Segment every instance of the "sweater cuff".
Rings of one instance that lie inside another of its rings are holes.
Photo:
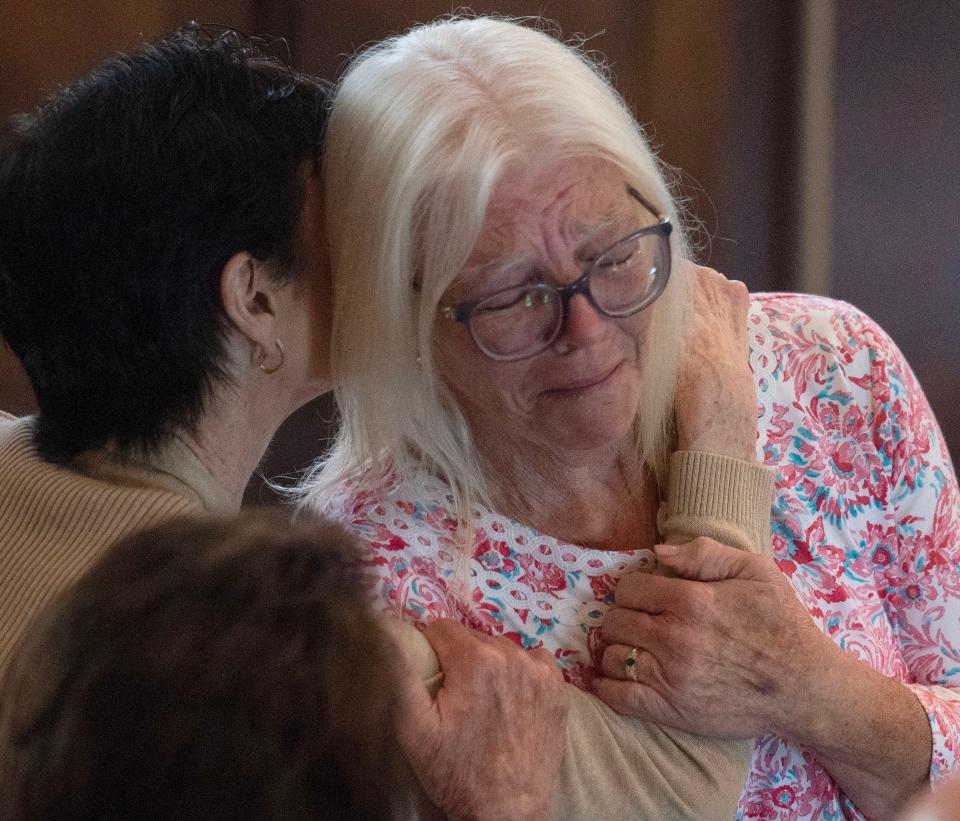
[[[700,451],[676,451],[671,457],[666,503],[661,516],[661,529],[665,536],[679,537],[704,535],[754,553],[768,553],[770,549],[770,516],[776,475],[773,469],[760,464]]]

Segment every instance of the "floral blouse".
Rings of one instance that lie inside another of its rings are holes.
[[[820,629],[846,651],[911,688],[927,712],[933,734],[932,778],[960,769],[960,495],[943,439],[919,385],[899,350],[873,321],[847,304],[805,295],[754,295],[750,313],[751,358],[759,399],[758,453],[778,472],[771,538],[775,560]],[[471,628],[510,637],[525,648],[544,647],[553,652],[568,681],[586,689],[603,652],[598,629],[620,576],[655,563],[650,550],[602,551],[565,543],[482,507],[475,512],[473,554],[468,558],[456,547],[450,490],[432,476],[420,475],[404,482],[389,481],[376,488],[350,484],[320,505],[323,512],[344,522],[373,547],[369,560],[378,607],[419,625],[440,617],[455,618]],[[808,751],[775,736],[759,737],[737,817],[745,819],[831,819],[863,817]]]

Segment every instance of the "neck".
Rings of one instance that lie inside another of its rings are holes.
[[[602,549],[628,549],[652,546],[657,541],[656,520],[659,496],[656,484],[639,463],[634,449],[627,444],[573,455],[550,453],[529,446],[521,447],[515,442],[505,443],[501,440],[488,449],[481,444],[480,451],[486,454],[484,469],[491,482],[492,502],[500,512],[566,542]]]
[[[247,483],[262,458],[273,436],[287,414],[268,411],[269,403],[255,403],[229,392],[224,397],[211,401],[197,429],[191,432],[181,431],[157,453],[145,459],[148,467],[171,476],[199,497],[208,512],[231,513],[239,510]]]

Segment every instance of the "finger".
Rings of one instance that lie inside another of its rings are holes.
[[[658,545],[654,547],[659,561],[681,578],[672,580],[678,582],[683,580],[714,581],[733,578],[754,579],[764,578],[765,573],[757,563],[755,556],[704,537],[700,537],[683,545]]]
[[[593,693],[618,714],[656,723],[669,723],[671,711],[663,698],[651,687],[646,684],[603,677],[596,677],[593,681],[592,687]]]
[[[653,677],[655,665],[655,659],[650,652],[641,648],[618,644],[611,644],[605,649],[601,662],[601,669],[605,676],[610,678],[631,681],[637,683],[649,683]]]
[[[659,614],[675,608],[677,601],[685,596],[685,581],[663,575],[637,572],[625,575],[618,582],[615,594],[616,606],[630,608],[652,614]]]
[[[439,661],[432,647],[427,640],[415,626],[386,613],[379,613],[376,617],[381,628],[398,646],[399,650],[418,672],[423,679],[430,679],[441,673]]]
[[[601,636],[606,642],[644,649],[651,649],[659,645],[662,632],[659,618],[639,611],[615,607],[608,611],[601,627]]]
[[[421,756],[434,746],[433,742],[440,733],[440,716],[435,703],[426,687],[420,674],[408,660],[396,642],[391,638],[397,650],[394,656],[397,704],[396,725],[397,738],[406,756],[415,764]]]
[[[481,663],[480,658],[492,652],[501,652],[492,638],[471,630],[450,619],[439,619],[423,628],[422,633],[434,650],[446,680],[456,679],[465,674],[472,676],[476,671],[476,666]]]

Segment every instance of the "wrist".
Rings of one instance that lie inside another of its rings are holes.
[[[717,420],[716,424],[693,426],[684,425],[678,419],[677,440],[678,449],[705,452],[750,462],[755,462],[757,458],[756,449],[756,423],[752,419],[753,427],[738,423],[736,417],[726,416],[721,420]]]
[[[853,718],[860,706],[857,702],[863,692],[860,679],[865,667],[826,636],[817,632],[811,647],[794,655],[795,663],[785,674],[777,702],[767,716],[768,731],[793,743],[824,753],[843,735],[843,729]]]
[[[781,728],[780,735],[805,747],[836,781],[848,796],[868,818],[893,818],[893,813],[928,782],[933,742],[929,719],[920,701],[906,685],[875,670],[843,651],[838,652],[845,659],[836,665],[836,675],[807,693],[804,718]],[[894,745],[882,743],[884,739],[897,739]]]
[[[705,436],[701,437],[686,437],[678,436],[678,450],[708,453],[754,464],[758,463],[755,442],[733,441],[721,441],[716,437]]]

